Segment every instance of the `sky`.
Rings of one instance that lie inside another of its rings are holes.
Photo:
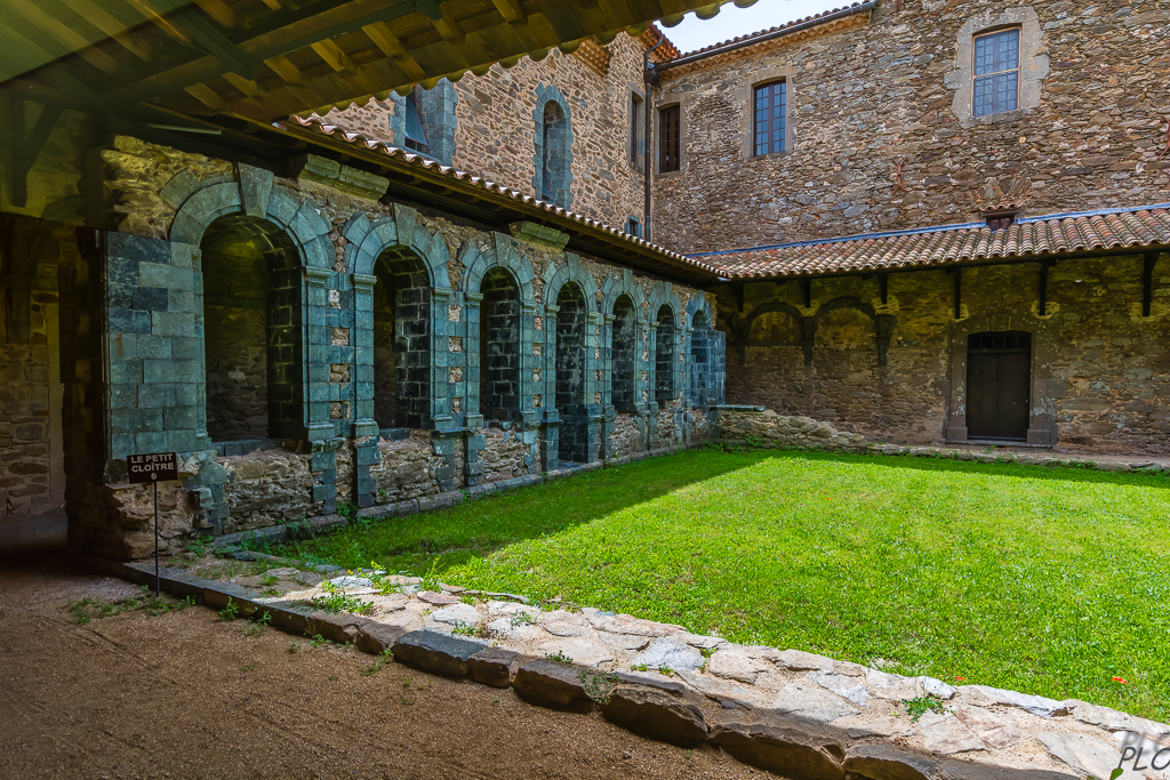
[[[755,4],[743,10],[728,1],[716,16],[708,20],[701,20],[691,13],[678,25],[672,28],[662,27],[668,38],[684,53],[742,35],[766,29],[825,11],[849,5],[854,0],[758,0]]]

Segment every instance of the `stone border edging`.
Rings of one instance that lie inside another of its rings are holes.
[[[428,628],[412,630],[355,614],[323,612],[288,601],[265,601],[248,588],[198,577],[176,569],[161,571],[163,588],[177,596],[189,596],[215,609],[237,604],[244,619],[267,610],[273,626],[299,635],[323,637],[337,643],[353,643],[361,651],[379,656],[390,649],[394,660],[427,672],[458,679],[468,678],[495,688],[511,687],[523,700],[542,706],[583,713],[597,711],[608,720],[642,736],[685,746],[709,743],[754,766],[790,777],[818,780],[1053,780],[1086,779],[1077,773],[1044,769],[1027,769],[993,762],[993,754],[966,761],[951,755],[931,754],[867,728],[837,726],[792,712],[760,708],[738,697],[699,690],[670,678],[641,672],[605,672],[591,667],[549,659]],[[153,567],[147,564],[121,564],[118,575],[143,585],[153,581]],[[1030,700],[1066,704],[988,687],[987,695],[1002,695],[997,704],[1025,707]],[[814,659],[808,653],[785,652]]]

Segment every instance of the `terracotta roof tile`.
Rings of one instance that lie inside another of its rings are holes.
[[[994,231],[982,223],[954,225],[722,251],[691,254],[691,259],[716,267],[724,277],[739,279],[761,279],[931,267],[1072,253],[1170,246],[1170,203],[1150,206],[1025,218],[1004,229]]]
[[[709,273],[718,273],[718,269],[705,261],[675,252],[664,247],[634,236],[600,221],[543,201],[480,176],[445,165],[427,156],[332,125],[316,115],[305,118],[293,115],[288,121],[323,134],[337,141],[352,145],[359,145],[410,165],[436,172],[450,178],[468,183],[507,199],[534,206],[572,221],[610,234],[616,244],[626,243],[646,248],[662,258],[693,267]]]

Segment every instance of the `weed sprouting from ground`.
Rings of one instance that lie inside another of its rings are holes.
[[[66,608],[78,625],[86,625],[94,619],[99,619],[129,612],[140,611],[152,616],[158,616],[184,609],[197,603],[189,596],[180,599],[166,594],[155,596],[148,587],[143,586],[140,595],[124,599],[113,601],[90,597],[68,603]]]

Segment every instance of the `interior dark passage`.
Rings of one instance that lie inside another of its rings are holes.
[[[1007,440],[1027,440],[1030,403],[1031,335],[1023,331],[974,333],[968,339],[967,384],[967,425],[969,438]]]
[[[673,313],[668,305],[662,305],[657,314],[657,326],[655,349],[655,400],[662,405],[671,403],[675,397],[675,385],[674,368],[676,363],[675,354],[675,329]]]
[[[374,411],[376,423],[383,428],[394,427],[429,428],[431,377],[431,294],[426,269],[421,259],[411,249],[391,248],[382,253],[375,266],[376,282],[373,295],[374,361]]]
[[[519,286],[510,273],[502,268],[496,267],[488,271],[481,282],[480,291],[483,296],[480,308],[479,347],[479,410],[486,420],[515,421],[520,419],[520,336],[521,306]]]
[[[635,410],[636,403],[635,382],[636,375],[635,362],[636,347],[635,342],[635,319],[633,302],[628,295],[622,295],[616,300],[613,311],[614,318],[611,335],[611,355],[612,359],[611,392],[612,404],[618,412],[631,412]]]
[[[263,219],[236,215],[218,218],[208,227],[201,242],[202,258],[207,432],[213,441],[235,441],[259,438],[297,438],[303,430],[303,370],[301,327],[301,275],[297,251],[291,239],[275,225]]]
[[[555,368],[556,372],[556,405],[562,421],[559,437],[559,457],[562,462],[577,463],[588,461],[588,447],[585,402],[585,341],[586,307],[584,295],[577,283],[569,282],[562,287],[557,297],[556,344]]]

